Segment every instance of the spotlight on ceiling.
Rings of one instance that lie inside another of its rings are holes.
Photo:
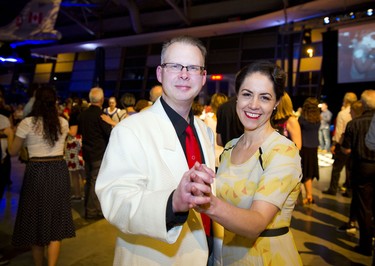
[[[326,18],[325,16],[323,20],[324,24],[329,24],[330,23],[330,19],[328,16]]]

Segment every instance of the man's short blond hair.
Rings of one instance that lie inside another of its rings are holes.
[[[361,101],[362,101],[364,105],[364,109],[367,110],[375,110],[375,90],[365,90],[361,95]]]
[[[355,93],[351,92],[347,92],[344,96],[344,104],[346,105],[350,105],[356,101],[358,100],[357,95]]]

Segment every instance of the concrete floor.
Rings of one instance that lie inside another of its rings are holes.
[[[372,258],[361,255],[353,251],[353,247],[358,243],[358,231],[354,234],[336,232],[336,228],[348,220],[350,199],[343,197],[340,193],[335,196],[325,195],[320,192],[328,187],[330,178],[332,161],[329,155],[320,155],[320,180],[313,181],[315,204],[308,206],[297,205],[294,212],[291,227],[297,246],[305,266],[346,265],[371,265]],[[58,265],[63,266],[107,266],[112,265],[116,233],[116,229],[103,219],[95,222],[86,221],[83,217],[83,201],[74,201],[72,210],[76,227],[76,238],[63,240]],[[12,179],[13,183],[0,203],[0,252],[11,259],[8,265],[29,266],[33,264],[30,250],[18,250],[9,245],[16,214],[19,194],[24,169],[24,165],[18,162],[18,158],[12,158]],[[339,183],[343,183],[346,176],[342,175]]]

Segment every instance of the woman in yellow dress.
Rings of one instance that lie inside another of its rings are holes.
[[[300,192],[301,170],[301,161],[298,149],[294,143],[277,132],[272,126],[270,120],[284,92],[285,74],[279,67],[270,62],[260,61],[243,68],[237,75],[235,85],[237,96],[237,102],[236,111],[245,129],[243,135],[228,142],[221,157],[221,162],[216,177],[216,192],[217,196],[211,195],[211,201],[209,206],[199,206],[195,209],[206,214],[224,227],[224,234],[222,252],[222,265],[303,265],[289,227],[295,203]]]

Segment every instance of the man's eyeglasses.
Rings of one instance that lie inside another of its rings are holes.
[[[194,75],[202,74],[202,73],[205,69],[205,67],[201,66],[194,65],[184,66],[180,64],[176,63],[164,63],[160,65],[162,66],[161,67],[166,69],[168,71],[174,73],[179,73],[184,69],[182,68],[186,68],[187,72]]]

